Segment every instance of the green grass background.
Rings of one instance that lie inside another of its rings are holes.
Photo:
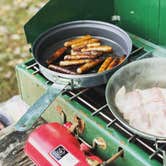
[[[26,40],[24,34],[23,26],[46,2],[46,0],[41,1],[39,0],[0,0],[0,102],[4,101],[16,94],[18,94],[17,81],[16,82],[15,68],[16,64],[22,63],[23,62],[29,58],[30,58],[29,50],[29,46],[27,45]]]

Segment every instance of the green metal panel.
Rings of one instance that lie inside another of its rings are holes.
[[[114,0],[114,3],[115,15],[119,15],[121,19],[121,21],[117,24],[126,30],[127,31],[137,35],[155,43],[158,43],[159,20],[159,8],[160,0],[141,0],[137,1],[131,0]]]
[[[160,0],[160,22],[159,37],[159,42],[162,46],[166,47],[166,1],[164,0]]]
[[[68,1],[64,0],[51,0],[33,17],[32,17],[25,26],[25,32],[27,39],[28,43],[32,43],[41,33],[58,24],[61,23],[74,20],[82,20],[86,19],[99,20],[110,22],[112,15],[119,15],[121,18],[119,22],[113,22],[115,23],[127,31],[148,40],[165,47],[166,45],[166,36],[165,29],[166,25],[165,21],[166,5],[166,0],[141,0],[137,1],[129,0],[108,0],[102,1],[90,0],[92,1],[86,0],[72,0]]]
[[[25,32],[27,39],[28,43],[33,43],[33,42],[39,34],[60,23],[61,23],[74,20],[85,20],[83,19],[100,20],[110,22],[113,14],[113,0],[105,0],[104,2],[99,0],[98,1],[94,0],[51,0],[25,25]]]

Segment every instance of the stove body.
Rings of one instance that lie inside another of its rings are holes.
[[[36,38],[43,32],[49,28],[60,23],[73,20],[86,19],[100,20],[110,22],[120,26],[124,29],[128,31],[133,43],[133,50],[130,61],[138,60],[142,58],[151,57],[166,57],[166,49],[160,46],[166,46],[166,34],[164,31],[164,11],[166,2],[163,0],[139,1],[137,5],[131,0],[127,0],[123,2],[119,0],[93,1],[95,0],[89,1],[73,0],[69,1],[61,0],[50,0],[25,26],[25,33],[27,38],[27,42],[32,45]],[[127,166],[162,166],[163,155],[161,149],[157,149],[153,142],[148,141],[138,137],[124,128],[111,113],[106,105],[105,96],[105,85],[98,87],[68,91],[65,92],[56,98],[55,100],[42,116],[47,122],[58,122],[62,124],[68,121],[74,123],[75,119],[79,118],[83,121],[84,125],[83,131],[79,133],[79,138],[85,140],[89,145],[93,144],[94,140],[99,139],[103,141],[104,145],[97,146],[95,150],[96,154],[100,156],[104,160],[108,159],[119,151],[119,149],[123,149],[125,154],[112,164],[116,166],[122,165]],[[20,93],[24,101],[30,105],[34,103],[52,83],[41,74],[37,65],[33,58],[31,60],[17,66],[16,69]]]

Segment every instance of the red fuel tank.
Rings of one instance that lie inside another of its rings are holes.
[[[79,149],[81,149],[80,142],[75,138],[73,134],[69,132],[67,128],[70,124],[64,126],[57,123],[49,123],[40,126],[33,131],[30,135],[25,145],[24,149],[25,153],[29,156],[34,163],[39,166],[88,166],[90,165],[86,162],[90,159],[94,160],[93,159],[91,155],[87,157],[84,152]],[[95,160],[99,163],[103,162],[99,159],[99,158],[95,156]]]

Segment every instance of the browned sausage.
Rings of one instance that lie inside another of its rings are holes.
[[[75,51],[72,49],[70,53],[72,54],[70,55],[79,55],[81,53],[79,51]]]
[[[103,52],[99,51],[90,51],[91,55],[102,56],[103,54]],[[85,53],[87,52],[82,52]]]
[[[100,51],[94,51],[82,52],[71,50],[71,55],[89,55],[100,56],[104,54]]]
[[[86,40],[75,44],[71,45],[72,48],[76,48],[82,46],[86,46],[88,44],[95,43],[101,41],[98,39],[91,38],[93,39]]]
[[[48,68],[54,71],[63,73],[67,74],[71,74],[75,75],[76,73],[76,72],[71,71],[67,69],[63,68],[62,67],[51,64],[51,65],[48,66]]]
[[[86,48],[86,45],[81,45],[78,47],[71,48],[75,51],[79,51],[80,53],[81,49]]]
[[[77,69],[77,73],[81,74],[86,72],[95,67],[99,64],[103,62],[103,59],[96,59],[94,60],[89,62],[85,64],[78,68]]]
[[[53,53],[53,54],[46,62],[48,65],[52,63],[54,62],[52,61],[54,61],[60,57],[62,55],[63,55],[67,48],[65,47],[61,47],[63,48],[60,48]]]
[[[75,51],[81,51],[81,49],[89,47],[93,47],[100,46],[102,44],[98,42],[94,42],[96,43],[85,44],[77,45],[79,46],[75,47],[71,48]],[[89,39],[87,42],[88,43]]]
[[[109,70],[116,66],[118,64],[119,60],[119,58],[114,58],[112,62],[111,60],[111,63],[108,65],[107,70]]]
[[[66,47],[69,47],[74,44],[79,43],[83,41],[91,39],[93,37],[90,35],[84,35],[86,36],[82,36],[78,38],[71,40],[68,41],[64,43],[65,48]]]
[[[64,60],[74,60],[87,59],[94,59],[98,56],[92,55],[86,55],[82,54],[84,55],[66,55],[64,58]]]
[[[122,56],[121,56],[119,60],[119,64],[123,63],[124,59],[125,61],[126,56],[124,55]]]
[[[101,43],[100,42],[97,42],[93,43],[87,44],[87,47],[96,47],[101,45]]]
[[[61,66],[68,66],[75,65],[79,65],[92,61],[89,59],[83,59],[79,60],[68,60],[60,61],[59,64]]]
[[[109,58],[106,58],[102,65],[100,67],[98,71],[98,73],[100,73],[106,70],[108,66],[113,60],[113,58],[111,57],[107,57]]]
[[[81,52],[96,51],[100,51],[108,53],[112,52],[112,47],[104,45],[101,46],[93,47],[85,48],[81,49]]]

